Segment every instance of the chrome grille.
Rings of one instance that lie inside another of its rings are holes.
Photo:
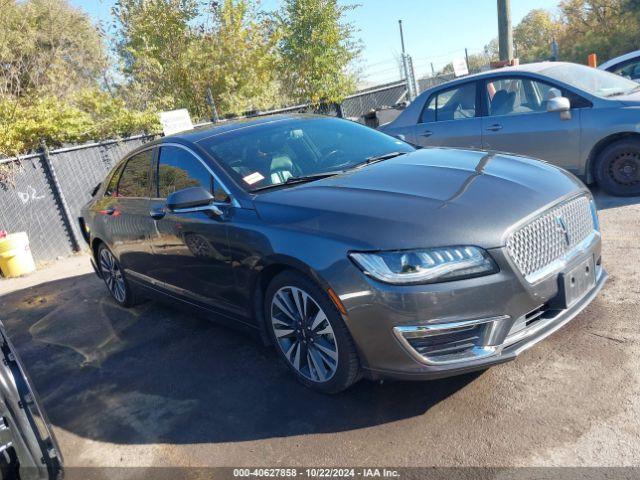
[[[512,233],[507,240],[507,251],[521,272],[527,280],[531,281],[544,269],[557,260],[563,257],[577,245],[588,237],[594,230],[593,218],[591,212],[589,200],[585,195],[559,205],[543,213],[529,223]]]

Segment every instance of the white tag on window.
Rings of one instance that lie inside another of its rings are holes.
[[[252,185],[264,179],[263,174],[262,176],[259,172],[255,172],[251,174],[244,177],[243,176],[244,183],[245,181],[248,185]]]

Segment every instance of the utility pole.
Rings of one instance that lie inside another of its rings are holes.
[[[409,55],[406,54],[403,31],[403,27],[402,20],[397,21],[399,24],[400,36],[402,51],[402,60],[404,75],[407,87],[407,92],[409,100],[413,101],[417,95],[417,86],[416,84],[412,61]]]
[[[553,61],[557,61],[559,56],[558,51],[559,51],[558,46],[558,44],[555,37],[554,37],[551,44],[551,55],[550,60]]]
[[[465,48],[465,57],[467,68],[467,69],[470,73],[469,57],[468,54],[468,50],[469,49]]]
[[[219,118],[217,110],[215,103],[213,99],[212,92],[210,87],[207,88],[206,96],[206,100],[210,107],[211,111],[211,119],[212,123],[217,123],[219,122]]]
[[[498,19],[499,41],[499,57],[501,61],[509,61],[513,59],[513,36],[511,18],[510,0],[497,0]]]
[[[400,35],[402,50],[402,55],[404,56],[406,52],[405,51],[405,46],[403,33],[403,29],[402,20],[398,20],[399,24]]]

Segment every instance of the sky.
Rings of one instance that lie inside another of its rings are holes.
[[[361,39],[363,51],[358,66],[365,81],[373,84],[396,80],[400,77],[397,59],[401,51],[398,20],[403,20],[406,50],[412,57],[417,76],[422,77],[431,71],[430,63],[438,70],[454,59],[464,57],[464,49],[468,48],[469,54],[482,52],[485,45],[497,36],[497,13],[496,0],[344,0],[342,4],[359,4],[359,7],[349,12],[348,19],[357,28],[357,36]],[[114,0],[69,0],[72,4],[85,10],[95,21],[110,22],[110,10]],[[512,20],[514,27],[533,8],[555,9],[559,0],[511,0]],[[271,10],[278,8],[280,0],[261,0],[262,9]]]

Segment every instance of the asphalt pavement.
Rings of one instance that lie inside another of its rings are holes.
[[[403,466],[640,466],[640,198],[617,199],[598,194],[603,237],[603,262],[611,277],[600,296],[572,322],[512,362],[479,373],[424,383],[362,381],[341,395],[327,396],[316,394],[297,383],[274,354],[251,337],[151,301],[128,311],[112,303],[103,284],[92,272],[86,256],[76,256],[55,263],[30,276],[15,280],[0,280],[0,315],[31,375],[62,448],[67,466]]]

